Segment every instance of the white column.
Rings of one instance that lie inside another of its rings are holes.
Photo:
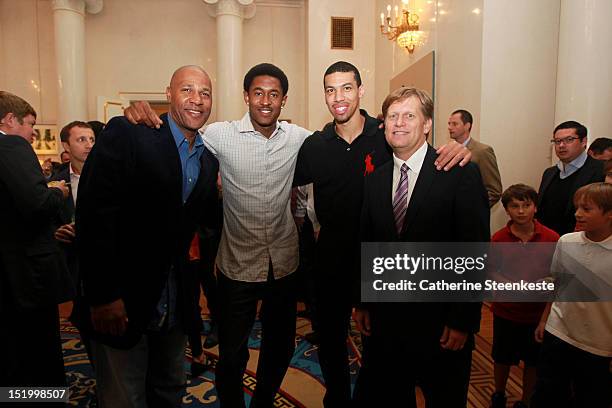
[[[217,19],[217,81],[214,91],[217,114],[217,121],[240,119],[244,111],[243,89],[242,84],[244,75],[242,63],[243,37],[242,23],[244,19],[252,18],[255,13],[255,5],[252,0],[204,0],[209,6],[209,13]]]
[[[87,120],[87,93],[85,51],[85,11],[96,13],[102,9],[102,0],[53,0],[55,41],[55,52],[57,73],[58,99],[58,110],[57,124],[59,128],[74,120]]]
[[[612,16],[612,0],[562,0],[559,36],[555,117],[555,125],[568,120],[577,120],[588,128],[589,142],[598,137],[612,137],[612,116],[609,111],[612,104],[612,83],[610,74],[612,68],[612,26],[609,21]]]

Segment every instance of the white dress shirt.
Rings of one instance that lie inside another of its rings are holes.
[[[391,201],[393,202],[400,178],[401,174],[401,166],[405,163],[408,167],[408,192],[406,198],[408,205],[415,186],[427,152],[428,145],[426,140],[421,147],[416,151],[413,154],[408,160],[404,161],[398,158],[394,152],[393,157],[394,164],[393,169],[393,180]]]
[[[76,207],[78,192],[78,187],[80,178],[80,174],[75,173],[73,169],[72,164],[69,165],[69,166],[71,189],[74,206]]]
[[[275,280],[296,271],[298,263],[298,237],[290,206],[291,190],[298,152],[304,140],[311,132],[296,125],[278,121],[276,129],[269,139],[254,129],[248,113],[239,121],[212,123],[201,132],[206,146],[219,160],[223,189],[223,229],[216,261],[221,272],[230,279],[248,282],[266,282],[271,259]]]

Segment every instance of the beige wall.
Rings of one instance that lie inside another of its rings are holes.
[[[56,123],[56,103],[57,98],[53,23],[51,16],[51,2],[46,0],[0,0],[0,79],[0,89],[9,91],[27,100],[38,113],[37,122],[42,123]]]
[[[550,165],[550,138],[554,126],[556,73],[558,47],[560,0],[517,0],[511,3],[494,0],[485,0],[484,14],[481,92],[480,140],[494,147],[496,153],[504,187],[521,182],[538,188],[543,170]],[[502,206],[497,204],[492,214],[493,227],[500,227],[506,219]],[[506,28],[509,21],[514,22],[513,30],[516,35],[509,35]]]
[[[359,69],[365,89],[365,94],[361,101],[361,107],[374,115],[375,81],[375,54],[374,50],[376,27],[372,23],[375,19],[375,13],[374,2],[367,0],[334,1],[322,0],[309,0],[307,5],[308,9],[308,53],[307,57],[308,71],[308,125],[311,130],[321,129],[323,125],[331,120],[331,116],[328,111],[324,101],[323,84],[323,75],[328,66],[339,60],[344,60],[353,64]],[[354,17],[354,50],[334,50],[330,49],[331,16],[338,17]]]

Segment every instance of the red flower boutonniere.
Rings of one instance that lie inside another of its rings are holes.
[[[375,167],[372,161],[372,155],[369,153],[368,153],[365,158],[364,163],[365,161],[365,167],[364,176],[365,176],[374,172],[375,168]]]

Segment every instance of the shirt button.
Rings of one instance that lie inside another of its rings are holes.
[[[190,178],[188,180],[190,184],[192,182],[192,178]]]
[[[350,151],[351,150],[349,146],[346,150],[346,151]]]

